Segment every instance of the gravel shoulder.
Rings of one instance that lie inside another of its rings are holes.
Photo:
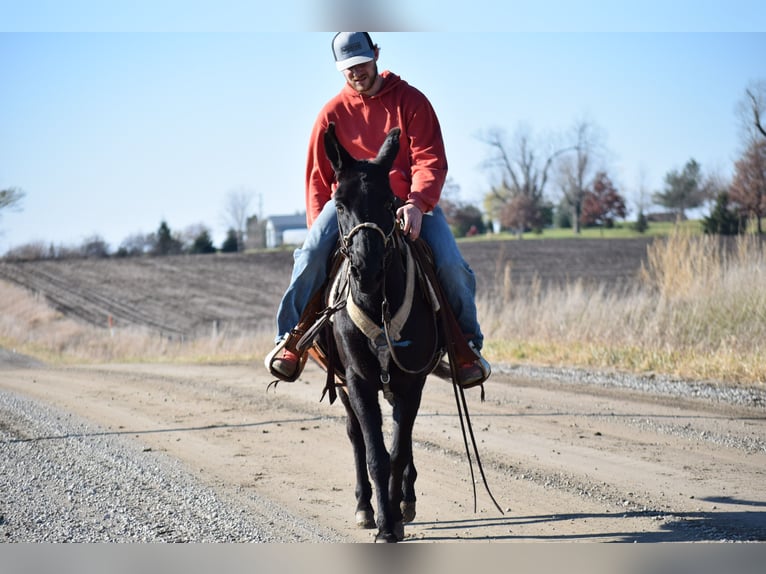
[[[352,454],[345,435],[342,405],[319,402],[324,375],[315,365],[308,366],[301,380],[267,391],[269,379],[260,364],[207,365],[145,364],[56,367],[0,360],[0,541],[107,541],[366,542],[372,533],[354,528]],[[498,512],[479,481],[476,507],[451,387],[438,379],[429,380],[416,428],[415,460],[418,467],[418,516],[406,529],[406,542],[473,541],[575,541],[608,542],[766,541],[766,403],[761,389],[720,389],[713,385],[690,385],[677,381],[553,369],[497,367],[481,403],[477,389],[468,394],[470,412],[489,486],[504,512]]]
[[[222,495],[196,478],[177,460],[118,433],[113,433],[71,414],[24,396],[3,391],[0,395],[0,443],[3,454],[0,464],[0,542],[323,542],[337,540],[337,535],[324,532],[269,500],[261,498],[254,492]],[[247,510],[240,499],[246,499]]]

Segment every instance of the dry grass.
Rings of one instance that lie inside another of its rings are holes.
[[[110,330],[83,324],[68,318],[51,308],[43,298],[37,297],[20,288],[0,281],[0,346],[52,363],[66,364],[71,363],[134,362],[146,361],[189,362],[197,363],[231,361],[260,361],[273,343],[273,334],[264,332],[248,334],[221,332],[215,335],[185,341],[161,336],[146,329],[131,327]]]
[[[502,277],[503,301],[481,301],[480,306],[485,332],[488,339],[487,354],[497,360],[609,368],[638,372],[658,372],[696,379],[708,379],[732,383],[766,384],[766,263],[762,243],[753,236],[741,237],[730,250],[716,237],[688,235],[680,231],[651,245],[641,279],[630,289],[619,293],[601,288],[586,288],[580,283],[543,291],[537,283],[522,294],[513,290],[508,272]]]

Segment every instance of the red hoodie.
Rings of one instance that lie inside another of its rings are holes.
[[[376,156],[389,130],[395,127],[401,127],[400,148],[390,173],[391,185],[395,196],[415,205],[425,213],[431,211],[438,202],[447,174],[447,163],[441,131],[437,116],[425,95],[388,70],[381,74],[384,80],[381,90],[372,97],[357,93],[348,84],[323,107],[313,127],[309,146],[306,173],[306,192],[307,222],[310,227],[324,206],[331,198],[335,183],[334,171],[325,154],[323,135],[329,123],[334,121],[339,142],[357,159],[371,159]]]

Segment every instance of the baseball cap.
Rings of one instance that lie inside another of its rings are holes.
[[[337,69],[340,71],[347,69],[353,66],[374,60],[375,54],[372,40],[367,32],[338,32],[333,39],[332,46]]]

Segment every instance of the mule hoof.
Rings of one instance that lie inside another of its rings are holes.
[[[404,523],[408,523],[413,521],[416,515],[416,501],[407,502],[409,501],[401,501],[400,507]]]
[[[401,522],[397,522],[394,528],[394,533],[384,533],[380,531],[376,534],[375,539],[375,543],[396,543],[404,539],[404,527]]]
[[[374,514],[372,510],[360,510],[356,512],[355,517],[356,523],[359,528],[368,529],[374,528],[376,525],[374,518]]]
[[[398,541],[402,541],[404,538],[404,523],[400,521],[395,524],[394,529],[394,534],[397,540]]]

